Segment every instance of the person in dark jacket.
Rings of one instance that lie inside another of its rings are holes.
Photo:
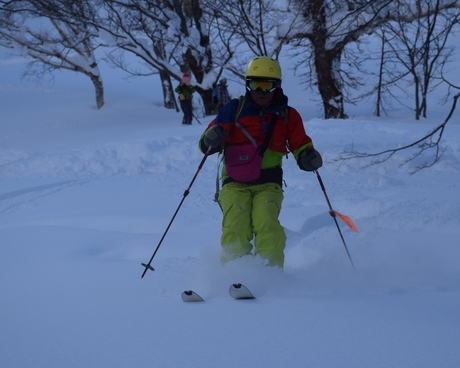
[[[189,74],[184,74],[180,83],[175,90],[179,95],[179,99],[181,108],[184,114],[182,124],[185,125],[191,125],[193,118],[193,107],[192,102],[193,94],[195,91],[194,87],[190,83],[191,79]]]
[[[217,87],[217,109],[219,110],[226,104],[230,101],[230,99],[227,87],[227,80],[225,79],[221,79],[219,84]]]
[[[283,183],[282,159],[287,153],[288,146],[301,170],[314,171],[322,166],[322,157],[314,148],[312,140],[305,131],[302,119],[297,111],[288,105],[288,100],[281,87],[281,68],[277,61],[268,57],[258,56],[250,61],[246,69],[246,95],[238,99],[234,99],[224,106],[202,135],[199,144],[201,152],[209,154],[223,152],[224,162],[222,174],[222,188],[219,194],[219,200],[223,213],[221,244],[223,252],[222,259],[224,263],[239,257],[254,253],[264,258],[269,266],[284,267],[285,230],[278,220],[283,199],[282,181]]]

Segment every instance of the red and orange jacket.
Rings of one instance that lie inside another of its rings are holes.
[[[287,98],[279,88],[272,103],[265,108],[259,106],[246,94],[242,108],[237,120],[256,141],[260,147],[263,143],[270,123],[274,114],[278,115],[274,131],[263,157],[261,175],[253,184],[262,184],[268,182],[275,182],[282,185],[282,159],[288,151],[292,152],[297,162],[299,156],[302,151],[313,146],[311,138],[306,134],[300,114],[293,108],[287,105]],[[235,145],[242,145],[251,143],[244,133],[234,124],[239,104],[239,99],[233,99],[221,109],[218,115],[210,123],[200,139],[199,144],[200,150],[204,153],[208,150],[203,141],[206,131],[212,126],[217,124],[227,131],[228,137],[223,141],[222,146],[211,149],[210,154],[223,151],[225,161],[225,147]],[[225,166],[223,164],[222,180],[224,184],[235,180],[226,175]]]

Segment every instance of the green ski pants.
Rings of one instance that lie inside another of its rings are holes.
[[[225,262],[251,253],[253,246],[251,242],[254,236],[255,254],[259,254],[262,258],[267,259],[270,266],[277,266],[282,268],[284,263],[284,250],[286,243],[286,236],[283,228],[278,220],[284,195],[282,189],[278,184],[272,183],[253,185],[242,183],[232,182],[223,186],[219,196],[219,200],[223,210],[223,214],[221,244],[223,249],[222,261]]]

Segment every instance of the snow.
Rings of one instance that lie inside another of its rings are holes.
[[[412,367],[458,367],[460,363],[460,243],[460,137],[459,110],[447,126],[442,146],[447,150],[439,163],[414,175],[408,174],[419,162],[399,166],[411,153],[396,155],[383,164],[362,168],[369,163],[358,159],[339,164],[330,163],[352,145],[362,151],[375,152],[404,145],[420,137],[444,120],[450,107],[433,105],[429,118],[417,122],[400,111],[383,119],[367,115],[370,106],[346,107],[351,120],[322,120],[317,109],[284,64],[284,89],[305,120],[305,126],[326,163],[320,172],[333,208],[351,218],[359,229],[358,235],[339,223],[356,269],[351,266],[315,174],[300,172],[291,156],[285,162],[285,199],[280,219],[288,235],[285,272],[266,267],[259,258],[243,258],[222,267],[220,263],[220,209],[213,201],[217,160],[214,156],[207,159],[152,263],[154,270],[141,279],[142,263],[150,259],[192,179],[203,156],[197,149],[197,140],[211,117],[199,118],[203,125],[181,126],[182,114],[162,108],[160,82],[151,78],[126,81],[116,71],[100,66],[106,89],[106,106],[97,111],[90,80],[70,73],[58,73],[53,86],[37,86],[17,79],[21,64],[7,58],[0,62],[2,112],[0,119],[0,366],[8,368],[115,367]],[[230,283],[244,282],[256,296],[256,300],[234,301],[227,295]],[[183,304],[179,293],[192,288],[207,302]],[[242,86],[230,85],[230,93],[242,90]]]

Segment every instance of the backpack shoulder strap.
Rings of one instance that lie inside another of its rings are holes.
[[[245,97],[243,95],[239,97],[238,101],[238,105],[235,116],[235,123],[236,123],[242,110],[244,106],[244,101]]]
[[[261,147],[260,151],[260,155],[263,156],[264,153],[268,147],[271,137],[273,134],[277,119],[278,119],[279,113],[275,113],[277,114],[273,114],[272,119],[268,128],[267,134]]]
[[[254,138],[251,136],[249,134],[243,126],[237,122],[237,120],[243,108],[244,104],[244,96],[240,96],[239,98],[237,111],[235,115],[235,125],[242,131],[255,147],[257,147],[257,144]],[[262,157],[268,146],[269,142],[274,131],[275,126],[279,115],[280,114],[273,114],[272,119],[269,125],[268,131],[263,143],[260,149],[260,154]],[[286,124],[287,122],[287,117],[288,113],[286,108],[286,111],[283,110],[282,114]]]
[[[285,107],[287,108],[283,109],[281,113],[285,124],[288,124],[289,116],[289,107]]]
[[[239,116],[240,115],[244,105],[244,96],[240,96],[239,98],[237,110],[234,121],[236,127],[237,127],[241,130],[254,146],[255,147],[257,147],[257,144],[255,140],[239,122],[237,121]]]

